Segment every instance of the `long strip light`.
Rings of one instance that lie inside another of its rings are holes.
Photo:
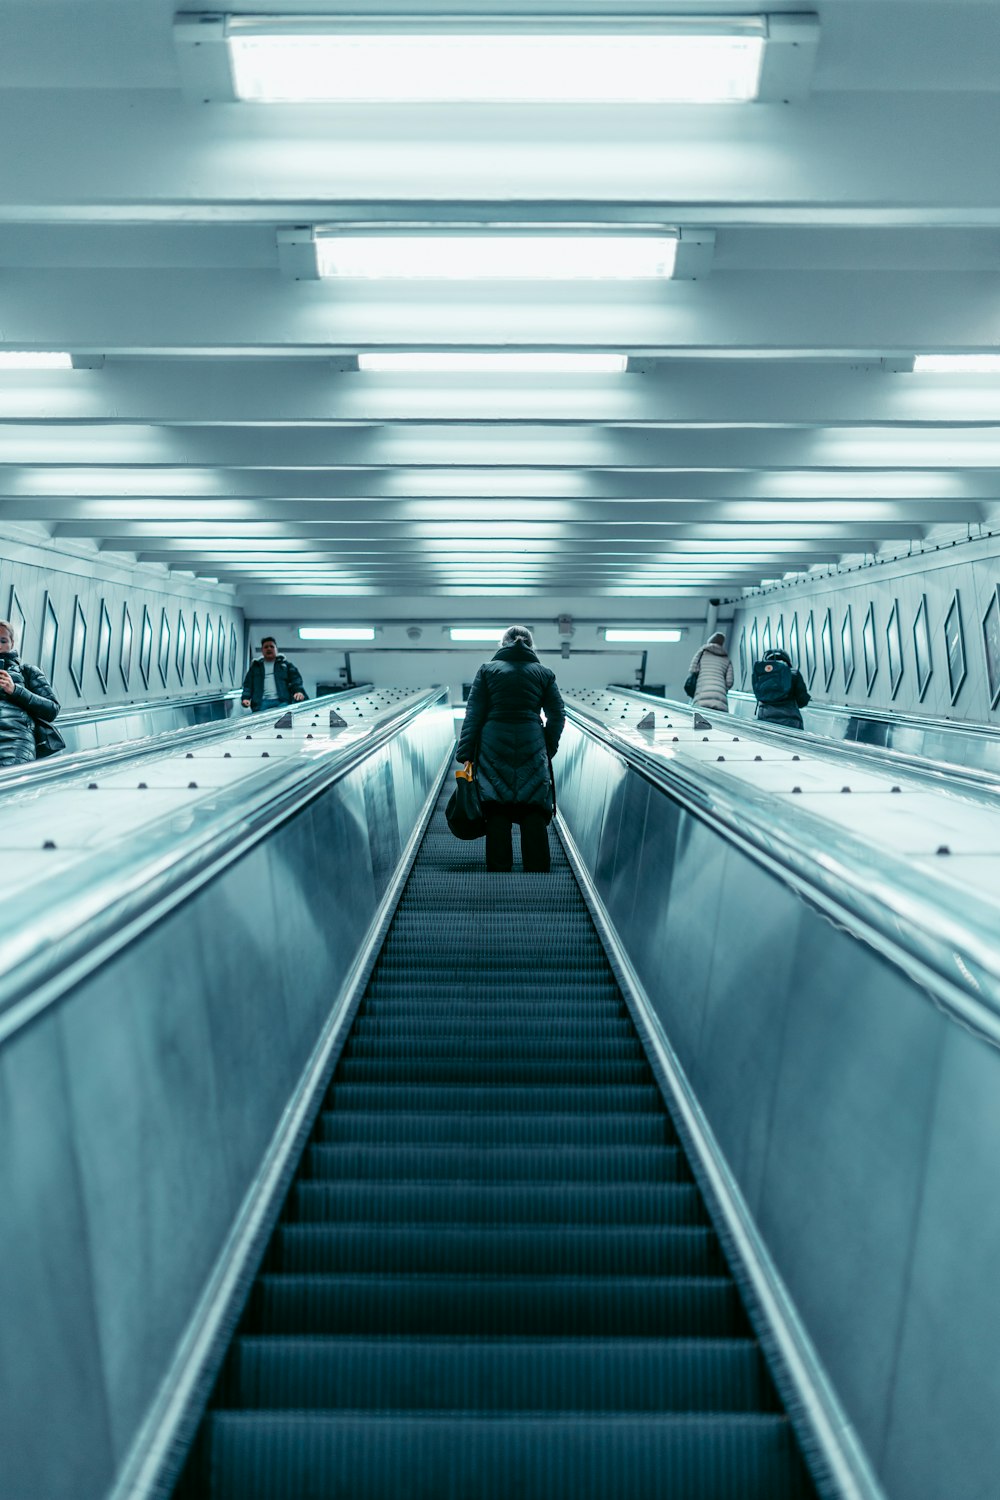
[[[320,278],[496,280],[540,279],[545,280],[632,280],[669,278],[674,274],[679,236],[665,233],[535,232],[524,230],[497,232],[436,233],[432,232],[360,234],[343,232],[317,236],[314,245]]]
[[[504,627],[450,627],[449,636],[453,642],[498,642],[504,632]]]
[[[377,30],[370,21],[337,21],[306,17],[269,18],[229,17],[225,30],[235,97],[245,102],[418,103],[590,103],[594,104],[745,103],[757,98],[768,27],[764,17],[624,23],[587,26],[525,21],[464,23],[459,27],[429,19],[419,24],[396,20]]]
[[[69,353],[53,352],[7,351],[0,353],[0,370],[17,370],[21,371],[40,370],[60,370],[73,368],[72,357]]]
[[[401,374],[542,374],[608,374],[623,373],[627,367],[627,356],[617,354],[520,352],[516,353],[494,352],[446,353],[421,352],[417,353],[373,353],[358,355],[358,369],[363,372]]]
[[[299,638],[304,641],[374,641],[376,628],[368,626],[325,627],[300,627],[298,631]]]
[[[682,639],[684,632],[680,629],[645,629],[637,628],[629,629],[607,628],[604,632],[604,639],[610,643],[676,643]]]
[[[935,355],[915,357],[913,363],[913,373],[976,374],[1000,374],[1000,355]]]

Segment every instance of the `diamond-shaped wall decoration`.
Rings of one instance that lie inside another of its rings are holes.
[[[95,663],[102,690],[107,694],[110,669],[110,656],[112,645],[112,624],[106,601],[103,597],[101,601],[97,642],[96,662]]]
[[[50,595],[46,591],[43,608],[39,652],[39,667],[51,684],[55,683],[55,672],[59,630],[59,622]]]

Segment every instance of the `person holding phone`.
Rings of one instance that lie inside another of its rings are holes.
[[[60,711],[60,705],[44,674],[37,668],[21,662],[18,655],[15,629],[10,621],[0,619],[0,768],[32,762],[36,759],[36,723],[51,724]]]

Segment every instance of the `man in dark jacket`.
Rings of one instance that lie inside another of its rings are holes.
[[[457,749],[457,760],[476,762],[479,789],[487,822],[486,863],[490,871],[510,871],[513,865],[512,823],[520,823],[523,869],[545,873],[551,867],[547,828],[556,807],[550,762],[556,753],[566,717],[553,670],[542,665],[534,651],[531,633],[524,626],[513,626],[505,632],[500,651],[479,669],[471,689]],[[539,713],[545,712],[544,728]]]
[[[263,637],[261,644],[261,657],[253,661],[244,679],[242,691],[242,706],[255,712],[277,708],[287,703],[304,701],[306,697],[300,672],[288,659],[278,653],[275,638]]]
[[[782,649],[774,649],[764,654],[763,662],[755,663],[753,670],[753,685],[757,703],[756,715],[759,720],[787,727],[803,728],[801,709],[809,703],[810,695],[799,669],[792,667],[790,655]]]
[[[60,706],[48,681],[41,670],[20,662],[16,648],[14,628],[9,621],[0,620],[0,767],[33,762],[36,757],[34,725],[36,721],[51,723],[59,713]]]

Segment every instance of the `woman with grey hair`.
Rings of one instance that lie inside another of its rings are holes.
[[[525,626],[512,626],[505,632],[499,651],[479,669],[471,689],[457,749],[457,761],[476,764],[479,789],[487,824],[486,865],[489,871],[509,871],[513,869],[512,823],[520,825],[522,864],[525,871],[546,872],[551,868],[547,826],[556,808],[550,761],[555,756],[566,717],[553,670],[541,664],[534,650],[531,632]]]
[[[20,662],[16,646],[15,628],[10,621],[0,619],[0,767],[29,763],[36,758],[35,722],[50,724],[58,715],[60,706],[44,674],[36,668]]]

